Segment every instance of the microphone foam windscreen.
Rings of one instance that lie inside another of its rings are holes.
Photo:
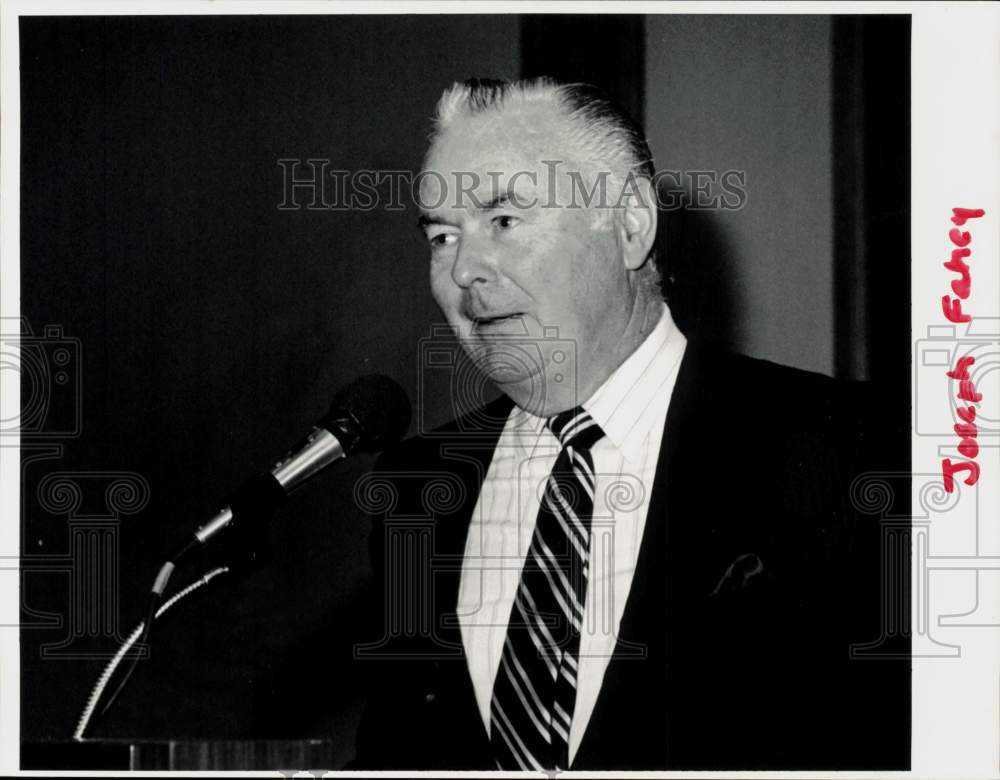
[[[330,417],[337,417],[346,412],[357,424],[360,432],[357,449],[364,451],[378,451],[398,442],[407,432],[411,419],[411,405],[403,388],[391,378],[380,374],[373,374],[358,378],[340,390],[335,397],[331,406]]]

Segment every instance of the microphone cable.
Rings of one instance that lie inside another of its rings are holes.
[[[86,705],[79,719],[72,738],[76,741],[81,741],[107,685],[121,662],[141,636],[148,639],[152,622],[160,617],[178,602],[207,584],[215,578],[230,571],[228,566],[221,566],[212,570],[174,595],[156,610],[156,604],[159,598],[149,600],[153,610],[146,619],[138,624],[103,670],[89,697]],[[124,678],[101,712],[106,712],[124,685],[135,666],[135,660]]]
[[[122,646],[107,667],[94,691],[85,709],[86,719],[88,723],[105,688],[114,672],[129,650],[138,640],[140,647],[148,647],[153,625],[157,616],[163,613],[180,598],[207,583],[207,579],[203,578],[181,592],[158,609],[164,593],[178,562],[199,544],[197,538],[193,537],[179,546],[161,567],[152,585],[147,602],[146,617]],[[137,652],[133,657],[120,682],[99,712],[98,718],[106,713],[122,691],[136,668],[141,656]],[[212,578],[228,570],[227,566],[212,571]],[[82,731],[78,726],[73,739],[82,739]]]
[[[411,416],[410,404],[403,389],[389,377],[373,374],[358,379],[341,389],[335,397],[328,412],[301,443],[275,464],[271,471],[257,474],[238,488],[218,512],[171,555],[158,572],[148,596],[146,616],[105,669],[86,706],[73,739],[80,740],[113,674],[137,640],[141,651],[148,649],[154,621],[180,597],[191,592],[188,588],[160,607],[164,592],[178,562],[194,548],[203,545],[226,529],[237,527],[238,556],[247,560],[232,564],[238,570],[259,560],[256,550],[257,541],[265,536],[270,516],[286,502],[288,494],[332,463],[354,452],[373,452],[399,441],[409,427]],[[136,651],[118,684],[97,715],[102,716],[108,711],[128,682],[143,655]],[[213,577],[230,570],[230,566],[222,566],[211,573]],[[193,587],[200,587],[209,581],[204,578]]]

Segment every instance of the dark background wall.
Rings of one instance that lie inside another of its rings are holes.
[[[646,25],[647,47],[646,92],[650,144],[660,167],[672,170],[745,172],[748,198],[743,209],[690,212],[684,228],[713,236],[716,244],[707,251],[689,248],[678,271],[690,280],[682,294],[693,299],[714,279],[729,280],[728,304],[720,307],[716,296],[698,301],[698,325],[729,341],[741,352],[831,375],[834,369],[833,220],[832,19],[827,16],[707,16],[651,17]]]
[[[329,158],[331,169],[418,169],[434,104],[444,85],[471,75],[511,77],[544,73],[600,82],[645,121],[661,167],[746,169],[750,208],[724,215],[681,211],[664,216],[671,305],[684,329],[760,356],[847,377],[867,376],[869,355],[908,355],[908,316],[897,301],[885,322],[874,323],[865,293],[891,280],[908,306],[907,85],[865,75],[908,60],[908,20],[854,21],[820,18],[505,16],[23,18],[21,22],[22,190],[22,312],[42,346],[69,338],[78,372],[53,391],[49,419],[23,439],[22,739],[66,738],[108,654],[140,617],[144,592],[166,550],[219,505],[227,491],[290,444],[320,415],[335,389],[358,374],[381,371],[401,381],[429,426],[452,416],[451,374],[445,369],[421,370],[420,345],[438,319],[426,285],[426,259],[412,204],[401,210],[282,210],[282,158]],[[366,527],[351,490],[373,460],[361,456],[324,475],[294,499],[274,529],[270,566],[238,582],[220,584],[161,622],[153,651],[95,737],[322,737],[336,740],[338,755],[348,758],[363,694],[350,661],[368,571],[364,547]],[[861,210],[858,199],[881,179],[859,151],[881,143],[896,150],[898,186]],[[879,257],[879,272],[862,263],[866,224],[903,225],[894,255]],[[80,411],[80,426],[55,424],[59,405]],[[180,585],[210,562],[206,557],[175,576]],[[24,374],[23,404],[39,393],[36,380]],[[132,496],[114,492],[121,481],[134,487]],[[63,335],[42,333],[52,323]]]
[[[86,602],[81,611],[109,613],[125,636],[141,616],[143,595],[165,553],[220,505],[225,493],[297,440],[323,412],[337,388],[362,373],[391,373],[416,399],[418,343],[437,317],[426,283],[426,257],[414,210],[328,211],[278,210],[284,194],[280,158],[327,158],[332,169],[419,169],[435,102],[445,84],[474,72],[516,78],[520,68],[517,18],[288,17],[22,19],[22,312],[37,330],[52,322],[80,341],[82,436],[64,442],[61,456],[25,464],[23,544],[26,556],[69,554],[74,518],[103,514],[109,477],[79,478],[84,506],[55,513],[36,502],[51,472],[135,472],[149,485],[149,503],[138,513],[122,514],[118,526],[118,603]],[[253,577],[196,601],[163,622],[153,653],[95,736],[209,736],[325,734],[349,744],[361,693],[348,662],[357,617],[352,613],[366,576],[365,525],[350,488],[372,461],[362,456],[323,476],[280,517],[272,565]],[[115,641],[70,607],[95,588],[28,560],[23,602],[32,611],[64,616],[63,625],[23,631],[23,738],[68,736],[105,659],[87,655],[114,650]],[[428,416],[440,422],[450,416],[446,380],[426,395]],[[194,563],[175,577],[179,587],[201,570]]]

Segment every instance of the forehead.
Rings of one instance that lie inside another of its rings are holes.
[[[427,153],[420,189],[423,203],[440,202],[443,188],[460,200],[470,193],[479,198],[510,190],[527,195],[545,186],[550,167],[558,162],[558,169],[576,166],[578,156],[569,136],[570,123],[556,106],[541,104],[455,117],[435,139]],[[459,204],[453,196],[445,201]]]

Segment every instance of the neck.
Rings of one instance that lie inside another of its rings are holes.
[[[630,356],[636,351],[658,324],[662,314],[664,304],[661,298],[647,295],[637,295],[622,327],[608,330],[605,342],[598,347],[599,352],[591,356],[591,366],[581,365],[579,371],[578,403],[590,398],[597,390],[621,365]]]
[[[601,341],[584,354],[578,350],[577,383],[567,381],[562,372],[567,368],[545,359],[544,380],[544,393],[538,393],[537,376],[533,383],[504,385],[499,388],[521,408],[540,417],[548,417],[582,403],[591,397],[597,390],[643,342],[655,328],[662,315],[664,304],[659,296],[637,295],[621,326],[608,329]]]

